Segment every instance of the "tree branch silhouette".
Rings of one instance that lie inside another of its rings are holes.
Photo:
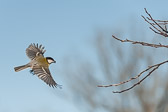
[[[134,84],[130,87],[127,88],[120,91],[113,91],[113,93],[122,93],[130,90],[140,84],[156,70],[162,65],[168,62],[168,60],[167,60],[163,62],[161,62],[161,63],[150,66],[141,72],[136,76],[131,78],[130,79],[116,84],[104,85],[98,85],[98,87],[106,87],[119,86],[127,83],[138,78],[140,78],[141,75],[147,72],[148,72],[147,75],[146,75],[140,80]],[[146,17],[142,16],[145,21],[151,25],[151,27],[149,27],[153,32],[165,37],[168,37],[168,36],[167,32],[168,34],[167,27],[168,21],[156,20],[153,19],[151,15],[150,15],[146,9],[147,8],[144,8],[145,12],[149,17]],[[112,36],[113,38],[121,42],[128,42],[134,44],[139,44],[143,46],[145,46],[157,48],[162,48],[160,47],[168,48],[168,45],[163,45],[159,43],[160,44],[154,44],[143,42],[135,41],[126,39],[124,40],[120,39],[113,35]],[[163,25],[164,27],[164,28],[162,27]]]
[[[120,39],[113,35],[112,36],[113,38],[121,42],[129,42],[133,44],[140,44],[144,46],[148,46],[157,48],[162,47],[168,48],[168,45],[162,45],[161,43],[157,44],[152,44],[144,42],[135,41],[126,39],[124,40]]]
[[[144,9],[146,13],[149,17],[144,17],[142,14],[143,19],[153,27],[149,27],[152,31],[156,33],[165,37],[168,37],[168,35],[167,32],[168,34],[167,27],[166,25],[168,24],[168,21],[156,20],[153,19],[151,15],[150,15],[146,9],[145,7]],[[164,27],[164,28],[161,26],[162,24]]]
[[[162,65],[168,62],[168,60],[167,60],[163,62],[161,62],[161,63],[150,66],[146,69],[141,72],[136,76],[131,78],[128,80],[121,82],[117,84],[105,85],[98,85],[98,87],[108,87],[115,86],[119,86],[123,84],[127,83],[138,78],[144,73],[150,70],[151,70],[148,74],[136,83],[130,87],[126,89],[119,91],[113,91],[113,93],[121,93],[129,90],[133,88],[138,85],[148,77],[157,69]]]

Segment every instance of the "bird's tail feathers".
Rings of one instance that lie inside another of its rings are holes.
[[[31,66],[28,64],[25,65],[19,66],[14,68],[15,72],[17,72],[27,68]]]

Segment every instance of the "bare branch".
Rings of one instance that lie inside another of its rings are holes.
[[[156,20],[153,19],[151,15],[150,15],[146,9],[145,7],[145,10],[146,14],[150,17],[146,17],[146,18],[143,16],[142,16],[145,21],[150,24],[153,28],[150,27],[150,29],[156,33],[165,37],[168,37],[168,33],[167,35],[168,32],[166,26],[167,23],[168,25],[168,21]],[[164,25],[164,28],[160,26],[163,25]],[[162,30],[157,29],[159,28]],[[153,22],[150,22],[151,21]]]
[[[168,21],[162,20],[155,20],[153,21],[164,23],[168,24]]]
[[[152,44],[144,42],[135,41],[129,40],[128,39],[124,40],[120,39],[113,35],[112,36],[113,38],[121,42],[129,42],[133,44],[140,44],[144,46],[148,46],[157,48],[162,47],[168,48],[168,45],[156,44]],[[152,30],[153,30],[153,29],[152,28]]]
[[[146,9],[145,7],[145,12],[148,14],[150,18],[147,19],[150,20],[154,22],[157,26],[165,32],[168,33],[168,32],[161,27],[152,17],[148,12]]]
[[[119,91],[113,91],[113,93],[121,93],[129,90],[133,88],[138,85],[148,77],[157,69],[162,65],[168,62],[168,60],[167,60],[163,62],[161,62],[161,63],[150,66],[146,69],[140,73],[136,76],[131,78],[128,80],[121,82],[117,84],[105,85],[98,85],[98,87],[105,87],[118,86],[129,82],[140,77],[142,74],[150,70],[151,70],[146,76],[136,83],[130,87],[126,89]]]
[[[119,91],[113,91],[113,93],[121,93],[129,90],[140,84],[141,82],[151,75],[151,73],[152,73],[157,69],[158,69],[159,66],[158,66],[153,69],[152,70],[152,71],[147,74],[149,75],[147,75],[141,80],[130,87],[126,89]]]
[[[159,25],[164,25],[165,27],[168,23],[166,22],[159,22],[161,23],[158,22]],[[155,23],[151,23],[153,25],[157,25]],[[166,28],[165,30],[167,31]],[[155,21],[156,21],[156,20],[155,19]]]
[[[145,73],[148,72],[147,75],[146,75],[140,80],[134,84],[130,87],[122,90],[120,91],[113,91],[113,93],[120,93],[125,92],[133,88],[138,85],[142,82],[148,77],[156,70],[162,65],[168,62],[168,59],[167,61],[161,62],[161,63],[150,66],[146,69],[141,72],[136,76],[131,78],[130,79],[116,84],[104,85],[98,85],[98,87],[104,87],[119,86],[129,82],[133,80],[137,79]],[[150,17],[146,17],[142,16],[145,21],[152,26],[150,27],[149,27],[153,32],[163,36],[166,37],[168,37],[168,36],[167,32],[168,34],[167,27],[168,21],[154,20],[152,17],[145,8],[145,10],[146,14]],[[144,42],[134,41],[126,39],[124,40],[120,39],[113,35],[112,36],[113,38],[121,42],[128,42],[134,44],[139,44],[145,46],[153,47],[158,48],[163,47],[168,48],[168,45],[163,45],[159,43],[160,44],[152,44]],[[164,28],[162,27],[163,25],[164,27]]]
[[[156,29],[157,31],[153,30],[156,33],[156,32],[159,34],[163,31],[159,30],[157,27],[155,27],[155,23],[152,23],[148,21],[147,19],[149,19],[149,18],[146,19],[144,16],[142,16],[147,23],[149,23],[154,29]],[[151,27],[149,27],[151,29]],[[158,32],[157,31],[158,31]],[[159,33],[160,32],[160,33]]]

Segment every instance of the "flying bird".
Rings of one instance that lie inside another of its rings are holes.
[[[28,48],[26,50],[26,54],[30,60],[30,62],[24,65],[16,67],[13,69],[17,72],[27,68],[31,68],[30,72],[34,74],[35,75],[36,75],[47,84],[51,87],[51,85],[54,89],[54,87],[58,87],[61,88],[61,85],[57,84],[54,80],[51,74],[49,69],[49,65],[52,63],[56,63],[56,61],[51,57],[44,57],[44,54],[46,50],[43,49],[45,48],[41,45],[35,44],[30,44]]]

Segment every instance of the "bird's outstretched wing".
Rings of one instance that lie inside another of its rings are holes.
[[[28,48],[26,50],[26,55],[32,60],[38,55],[43,55],[44,54],[46,50],[43,49],[45,48],[41,45],[38,46],[38,44],[30,44]]]
[[[37,75],[38,77],[51,87],[52,86],[53,87],[57,87],[62,88],[61,85],[59,85],[54,81],[48,68],[49,67],[43,67],[35,66],[31,69],[33,70],[33,74]]]

